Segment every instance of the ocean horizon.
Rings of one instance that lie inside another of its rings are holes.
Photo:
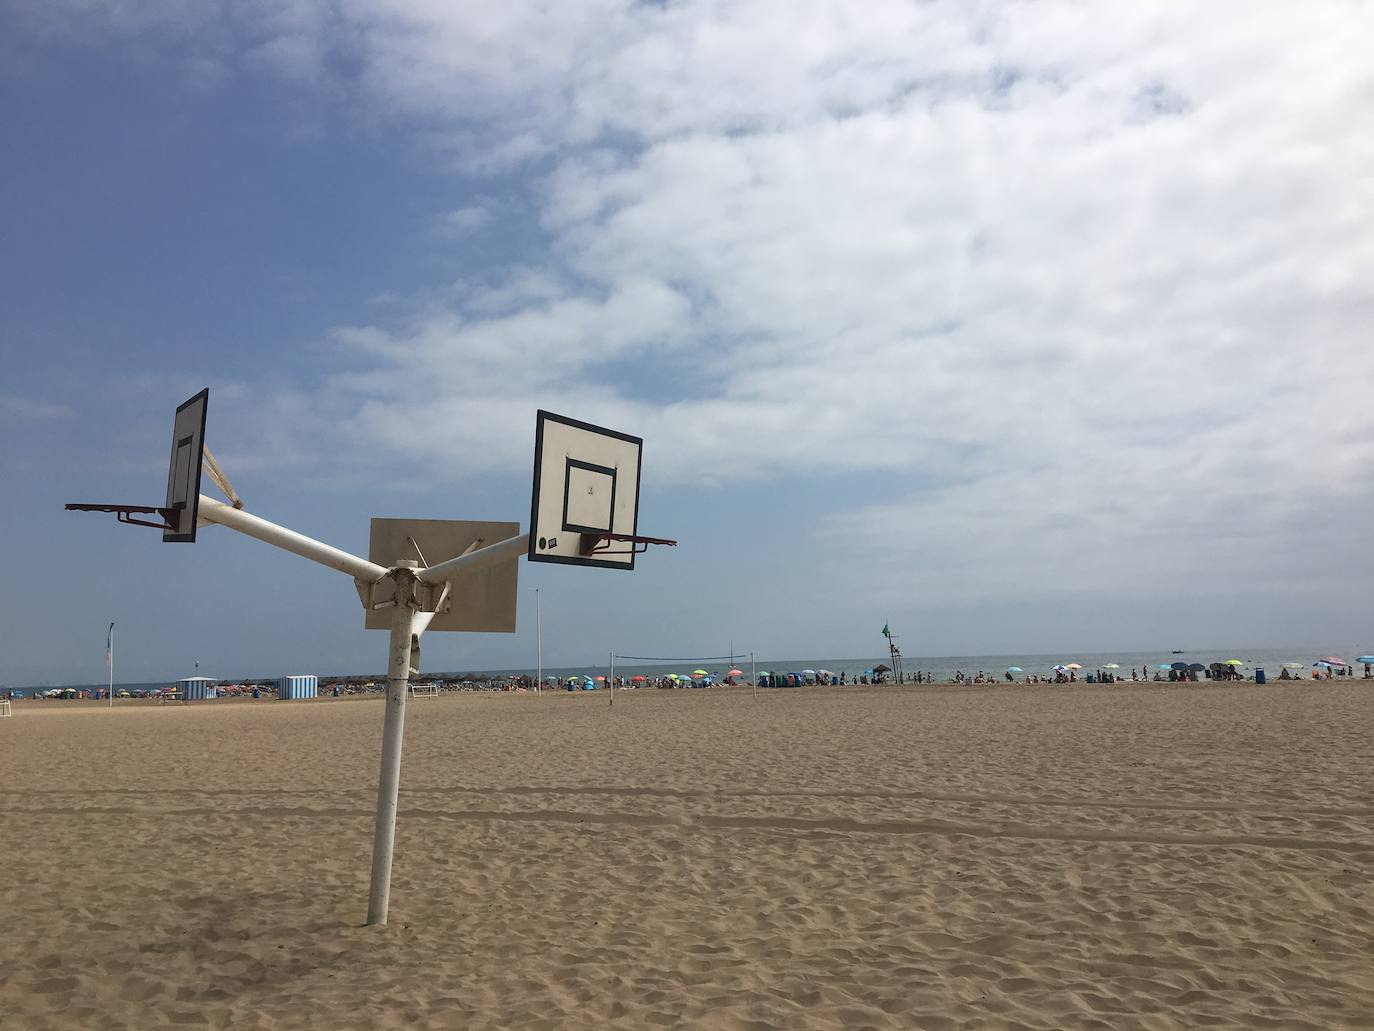
[[[1049,673],[1054,664],[1077,662],[1083,667],[1080,677],[1115,662],[1120,668],[1113,671],[1129,679],[1132,669],[1153,673],[1158,666],[1175,661],[1210,663],[1240,658],[1246,674],[1263,667],[1269,677],[1276,677],[1284,662],[1299,663],[1305,672],[1317,660],[1331,655],[1352,663],[1359,654],[1374,654],[1374,642],[1368,648],[1299,646],[1261,649],[1231,648],[1102,652],[1021,653],[951,656],[902,656],[902,670],[909,676],[919,672],[932,674],[936,682],[949,682],[958,671],[972,678],[980,672],[1001,676],[1011,666],[1024,670],[1016,677]],[[881,655],[855,658],[815,657],[753,658],[752,669],[756,672],[790,673],[805,670],[825,670],[851,678],[862,675],[879,664],[892,665],[890,657]],[[730,658],[721,656],[709,659],[650,660],[616,657],[616,674],[664,676],[670,673],[689,674],[697,668],[722,675],[731,668],[740,668],[747,676],[752,670],[748,653]],[[420,677],[535,675],[534,663],[513,667],[480,667],[427,671]],[[592,665],[548,665],[542,671],[545,677],[599,676],[608,673],[607,663]],[[2,685],[0,689],[26,692],[51,689],[104,690],[108,683],[51,683]],[[176,678],[150,682],[115,682],[116,690],[152,690],[169,686]],[[385,679],[385,673],[333,671],[317,674],[322,681],[346,677]],[[267,679],[271,674],[244,674],[214,678],[223,684]]]

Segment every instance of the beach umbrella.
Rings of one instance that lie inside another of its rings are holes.
[[[1295,669],[1302,668],[1302,664],[1295,662],[1286,662],[1282,664],[1283,667],[1291,669]]]
[[[1194,663],[1188,664],[1187,669],[1191,671],[1198,672],[1205,670],[1207,668],[1201,663]]]
[[[1024,672],[1022,668],[1018,666],[1012,666],[1007,668],[1007,672],[1017,673]]]
[[[676,680],[680,678],[676,673],[671,673],[666,676],[670,679]]]
[[[1167,671],[1172,669],[1174,667],[1168,663],[1162,663],[1157,666],[1158,671]]]
[[[1081,664],[1075,663],[1069,663],[1065,668],[1075,670],[1082,668]]]
[[[699,669],[692,671],[692,676],[702,676],[709,675],[707,671],[703,669]]]
[[[742,676],[742,670],[735,668],[733,668],[728,671],[726,675],[731,677],[738,676]]]
[[[643,675],[635,675],[630,678],[632,682],[633,681],[645,681],[646,677]]]
[[[1057,664],[1052,667],[1052,671],[1059,672],[1066,672],[1069,668],[1062,664]]]
[[[1244,662],[1239,659],[1233,658],[1224,661],[1223,665],[1234,666],[1239,666],[1244,665]]]
[[[1116,663],[1108,663],[1103,666],[1104,669],[1119,669],[1120,665]]]
[[[1365,664],[1369,664],[1374,663],[1374,656],[1368,655],[1365,655],[1357,657],[1356,661]]]
[[[1349,665],[1343,660],[1333,656],[1329,656],[1325,657],[1324,661],[1332,665],[1339,666]]]
[[[884,664],[879,664],[873,668],[873,672],[876,673],[890,672],[892,668]]]
[[[1189,668],[1189,663],[1178,661],[1170,664],[1169,668],[1178,671],[1187,671]]]
[[[815,676],[817,671],[811,669],[804,669],[801,671],[803,674]]]

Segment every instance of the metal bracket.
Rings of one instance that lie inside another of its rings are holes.
[[[64,506],[65,510],[101,512],[111,512],[116,514],[118,522],[130,525],[145,526],[165,531],[174,528],[176,515],[179,509],[166,507],[92,503],[69,503]],[[158,514],[164,522],[158,523],[143,519],[135,518],[133,514]]]
[[[649,545],[677,546],[678,541],[637,535],[598,532],[582,534],[579,548],[581,556],[626,555],[645,554]],[[628,542],[631,547],[612,550],[609,545],[613,542]]]
[[[451,611],[452,605],[450,583],[430,584],[414,579],[414,570],[404,567],[390,570],[388,575],[375,582],[368,582],[355,578],[355,587],[363,607],[371,611],[383,610],[404,604],[419,612],[444,613]],[[409,574],[404,578],[406,582],[403,586],[395,574],[402,573]]]
[[[202,444],[202,466],[229,499],[234,509],[241,511],[244,507],[244,503],[236,493],[225,474],[207,445]]]

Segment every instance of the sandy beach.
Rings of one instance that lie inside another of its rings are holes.
[[[798,689],[619,693],[611,710],[605,694],[455,695],[410,701],[389,926],[364,928],[382,705],[380,699],[195,705],[22,703],[0,725],[0,1026],[7,1028],[727,1028],[1374,1028],[1374,685],[1350,684]]]

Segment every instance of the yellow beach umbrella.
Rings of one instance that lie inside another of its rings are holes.
[[[1223,664],[1233,666],[1239,666],[1244,665],[1243,661],[1239,659],[1234,658],[1226,660]]]

